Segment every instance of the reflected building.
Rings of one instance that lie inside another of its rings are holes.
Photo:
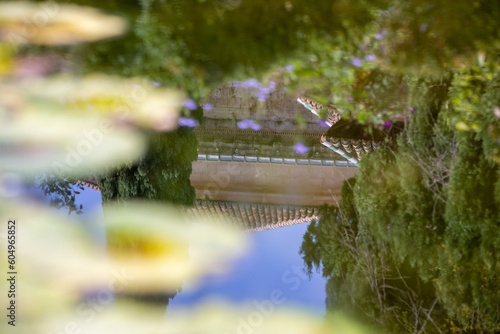
[[[91,189],[95,191],[99,191],[99,188],[97,179],[93,177],[89,177],[83,180],[78,180],[77,183],[87,188]]]
[[[307,222],[318,219],[318,207],[323,204],[337,205],[343,182],[356,174],[358,163],[362,156],[379,147],[387,137],[387,133],[376,129],[367,134],[363,126],[344,120],[333,106],[329,106],[325,122],[320,122],[319,117],[323,106],[304,97],[297,99],[281,91],[273,91],[264,102],[258,102],[251,89],[230,85],[221,88],[205,100],[214,107],[204,111],[204,123],[194,129],[198,142],[198,158],[192,163],[191,184],[195,189],[197,203],[188,211],[195,217],[211,218],[215,216],[220,223],[237,225],[249,233]],[[241,126],[240,122],[249,119],[254,120],[258,125],[258,130]],[[88,179],[79,183],[98,191],[97,180]],[[306,153],[296,152],[295,145],[298,140],[310,148]],[[301,117],[299,127],[297,115]],[[311,111],[307,112],[304,106]]]
[[[328,126],[323,125],[314,114],[308,113],[295,97],[278,90],[271,93],[265,101],[259,102],[250,89],[234,85],[223,86],[203,102],[213,105],[212,110],[204,110],[204,123],[195,128],[198,145],[198,160],[194,162],[191,183],[196,190],[197,203],[193,211],[198,215],[218,215],[224,221],[235,221],[246,230],[250,232],[264,230],[306,222],[317,219],[317,207],[323,204],[336,205],[344,180],[354,176],[357,170],[357,164],[335,151],[326,149],[320,140]],[[237,123],[250,119],[254,120],[260,126],[258,131],[248,128],[241,128]],[[298,140],[302,142],[311,149],[306,153],[297,153],[294,146]],[[299,114],[301,118],[301,127],[297,119]]]
[[[194,206],[188,209],[188,214],[205,221],[215,221],[216,223],[241,229],[248,233],[261,231],[308,222],[319,219],[317,208],[294,205],[270,204],[227,201],[197,200]],[[78,181],[79,184],[95,191],[99,191],[97,180],[94,178],[89,178],[85,180]]]
[[[383,130],[373,127],[368,127],[360,124],[353,120],[345,120],[332,103],[326,108],[322,105],[304,96],[300,96],[297,101],[319,118],[325,117],[325,122],[330,128],[321,135],[320,141],[322,145],[342,156],[352,164],[357,166],[363,155],[371,152],[377,149],[383,144],[386,139],[394,138],[403,130],[404,126],[403,122],[391,123],[389,128]]]
[[[252,203],[229,201],[219,201],[197,200],[196,205],[188,211],[194,216],[206,220],[216,217],[215,221],[226,226],[232,226],[243,229],[247,233],[257,232],[277,228],[293,225],[319,219],[318,214],[318,209],[314,207],[296,206],[292,205]]]

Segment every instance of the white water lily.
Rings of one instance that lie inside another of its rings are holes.
[[[191,285],[207,273],[223,273],[229,269],[230,261],[241,254],[246,249],[246,239],[243,233],[205,222],[186,220],[185,214],[159,203],[135,202],[126,205],[109,205],[104,208],[108,243],[106,250],[94,243],[82,224],[75,222],[70,216],[55,214],[53,210],[24,201],[20,203],[11,201],[0,203],[0,218],[4,221],[16,218],[16,262],[13,270],[20,274],[17,276],[20,292],[16,298],[19,308],[19,319],[23,319],[23,327],[33,332],[45,333],[47,328],[55,324],[64,326],[67,322],[60,323],[65,316],[75,317],[75,312],[89,293],[107,300],[98,305],[102,310],[111,308],[114,294],[146,293],[151,294],[175,291],[186,281]],[[157,324],[161,323],[160,317],[144,328],[147,333],[153,333]],[[7,261],[0,261],[0,269],[5,273],[9,271]],[[112,324],[107,317],[98,317],[104,321],[99,323],[108,328]],[[128,309],[134,313],[141,312],[141,305],[135,304]],[[120,312],[110,318],[116,320],[129,315]],[[140,328],[133,318],[127,328]],[[8,302],[6,294],[1,294],[0,300],[5,306]],[[1,236],[1,244],[7,244],[7,234]]]
[[[4,245],[7,251],[7,245],[11,246],[12,262],[8,262],[6,257],[4,261],[0,261],[0,269],[4,273],[10,272],[15,276],[16,286],[15,296],[7,298],[7,293],[0,295],[1,305],[7,305],[11,300],[15,300],[17,307],[17,317],[27,326],[35,325],[46,318],[64,312],[77,302],[83,293],[97,289],[106,284],[112,276],[107,270],[103,255],[87,235],[80,225],[67,215],[57,215],[46,207],[35,205],[23,199],[23,202],[5,201],[0,204],[0,219],[6,223],[1,225],[7,230],[7,221],[15,220],[13,232],[4,234],[0,237],[0,244]]]
[[[196,280],[209,273],[222,273],[228,270],[231,261],[246,250],[247,244],[244,233],[206,222],[191,221],[178,211],[159,203],[131,202],[125,206],[118,204],[104,206],[106,230],[110,260],[114,269],[118,270],[123,268],[134,277],[134,288],[138,288],[142,291],[149,293],[174,291],[187,281],[191,285],[195,284]]]
[[[178,92],[163,88],[158,88],[140,78],[122,79],[100,75],[92,75],[82,79],[60,76],[49,78],[40,77],[29,81],[12,82],[7,80],[0,81],[0,143],[3,147],[0,153],[3,163],[0,167],[3,171],[64,173],[64,175],[87,175],[137,159],[144,154],[146,147],[146,138],[138,128],[168,131],[176,128],[180,102],[182,97]]]
[[[126,79],[97,74],[93,74],[81,79],[77,79],[67,76],[58,76],[48,79],[40,78],[20,83],[19,89],[25,94],[33,98],[57,102],[59,109],[78,114],[93,115],[112,118],[122,122],[131,123],[146,128],[155,128],[160,121],[170,121],[170,125],[162,131],[173,130],[177,127],[177,120],[183,95],[178,91],[171,89],[156,87],[144,78],[136,78]]]
[[[9,1],[0,3],[0,38],[10,43],[17,44],[24,44],[28,43],[50,45],[67,45],[98,40],[118,36],[124,33],[127,27],[125,20],[119,17],[105,14],[97,9],[69,4],[62,4],[52,1],[41,3],[35,2]]]
[[[320,315],[301,309],[275,305],[273,308],[259,309],[253,304],[233,304],[222,301],[209,301],[195,307],[172,311],[168,311],[165,319],[162,313],[163,308],[139,304],[119,303],[103,312],[97,320],[82,325],[81,329],[84,333],[105,334],[112,332],[118,332],[124,334],[134,334],[138,333],[151,334],[161,333],[166,334],[209,334],[232,333],[273,334],[279,333],[300,334],[365,334],[371,332],[341,315],[325,318]],[[58,320],[63,323],[63,319]]]
[[[3,120],[0,133],[0,143],[3,147],[0,151],[1,164],[0,169],[4,171],[12,171],[28,174],[34,172],[62,173],[66,175],[84,175],[139,158],[145,150],[145,138],[139,133],[131,129],[109,129],[107,125],[103,125],[102,120],[94,116],[60,115],[27,112],[12,120]]]

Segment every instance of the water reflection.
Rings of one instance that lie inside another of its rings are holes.
[[[442,108],[451,93],[444,84],[421,88],[422,99],[415,101],[416,111],[409,123],[409,129],[401,134],[397,141],[381,148],[365,157],[357,175],[344,184],[341,200],[338,207],[323,207],[320,211],[320,221],[310,225],[300,250],[310,273],[317,266],[327,278],[327,308],[341,309],[356,315],[360,320],[379,325],[394,332],[404,328],[412,332],[495,331],[499,323],[497,278],[499,270],[496,260],[497,247],[494,235],[498,232],[498,169],[487,153],[488,137],[480,139],[455,129],[450,129],[444,120],[450,115]]]
[[[198,159],[194,164],[190,182],[196,189],[196,198],[223,201],[228,201],[307,206],[318,206],[325,203],[334,204],[344,180],[354,175],[356,171],[344,156],[322,147],[320,140],[325,128],[318,123],[317,118],[298,103],[295,97],[279,90],[271,93],[265,103],[256,109],[257,98],[252,94],[251,89],[231,85],[223,87],[207,98],[213,106],[212,110],[204,112],[204,123],[194,130],[198,139]],[[262,127],[258,130],[243,129],[236,124],[251,117]],[[296,145],[299,139],[308,147],[307,152],[297,152]],[[300,127],[296,118],[298,114],[302,117]]]
[[[193,207],[187,210],[193,219],[212,220],[223,226],[232,226],[248,233],[266,231],[308,222],[318,219],[317,206],[326,202],[335,204],[343,181],[357,172],[341,155],[323,148],[319,141],[324,128],[289,95],[282,92],[270,96],[269,103],[277,112],[273,114],[267,110],[262,110],[262,117],[257,120],[263,127],[259,131],[243,129],[233,126],[244,116],[245,103],[234,97],[234,90],[229,89],[232,99],[228,99],[219,92],[208,98],[213,108],[206,112],[202,125],[194,130],[184,128],[172,134],[152,135],[146,157],[135,164],[109,172],[97,178],[89,177],[79,183],[93,190],[101,191],[104,203],[118,199],[124,203],[133,198],[145,198],[173,202],[179,198],[188,200],[178,204],[191,204],[185,195],[194,186],[196,199]],[[262,252],[262,247],[272,239],[276,240],[287,239],[287,247],[283,248],[280,242],[274,244],[273,257],[269,258],[264,268],[256,266],[254,273],[260,272],[261,280],[245,283],[241,277],[232,284],[245,291],[244,285],[255,291],[251,294],[244,294],[246,299],[259,297],[258,291],[266,291],[268,284],[263,284],[262,280],[274,281],[277,287],[288,287],[287,297],[298,302],[310,299],[306,293],[296,294],[298,286],[318,289],[318,282],[308,283],[297,250],[306,225],[297,228],[276,232],[271,236],[256,237],[253,255],[240,261],[238,276],[250,269],[242,267],[241,263],[255,262]],[[183,295],[189,296],[189,290],[197,290],[186,282],[179,282],[171,294],[160,293],[157,288],[149,292],[137,285],[117,294],[117,298],[171,305],[183,285]],[[304,114],[307,124],[304,129],[298,130],[294,113],[275,103],[277,99],[292,106],[298,105]],[[294,148],[295,136],[308,137],[313,149],[307,154],[296,152]],[[174,179],[181,183],[171,183],[169,179],[173,174],[174,168],[190,170],[197,143],[198,155],[190,177],[191,185],[185,183],[187,173],[177,173]],[[209,281],[231,281],[231,275],[225,278],[216,276],[205,278]],[[247,89],[240,93],[242,98],[253,99]],[[203,295],[215,289],[205,282]],[[283,264],[290,254],[294,254],[286,269]],[[308,176],[309,182],[296,182]],[[267,271],[265,267],[274,267],[274,271]],[[317,309],[319,304],[308,305]],[[172,146],[182,144],[177,150]],[[137,236],[131,236],[138,244]],[[226,298],[233,299],[230,293]],[[198,141],[193,140],[195,134]]]
[[[250,251],[233,264],[232,270],[223,276],[207,276],[201,286],[195,287],[183,286],[183,291],[174,298],[167,309],[167,317],[170,312],[187,306],[191,307],[210,299],[222,298],[237,304],[248,304],[257,311],[255,304],[268,304],[273,294],[280,294],[278,303],[272,303],[276,310],[287,306],[294,306],[304,308],[322,315],[325,315],[325,279],[315,274],[310,281],[303,269],[302,259],[298,253],[302,238],[308,224],[297,224],[297,225],[254,233],[249,236],[251,247]]]
[[[25,253],[26,292],[33,291],[34,307],[18,308],[30,332],[88,331],[98,334],[111,325],[133,332],[157,332],[167,303],[175,301],[182,286],[193,287],[228,271],[251,237],[257,244],[252,255],[263,257],[268,267],[281,268],[280,257],[298,251],[298,232],[307,229],[300,250],[309,275],[317,268],[326,280],[327,320],[297,309],[277,310],[281,295],[268,290],[264,282],[276,279],[271,272],[253,276],[236,263],[236,268],[255,279],[255,285],[233,284],[234,294],[252,286],[246,299],[263,298],[257,309],[214,301],[169,318],[170,332],[228,332],[241,331],[325,333],[333,330],[364,333],[357,323],[381,332],[499,332],[500,324],[498,275],[500,123],[498,40],[499,2],[483,0],[459,3],[450,0],[354,1],[156,1],[76,0],[114,13],[52,2],[0,3],[0,148],[1,212],[4,222],[13,214],[30,229],[20,247]],[[74,224],[73,217],[86,214],[77,183],[101,192],[104,207],[102,223]],[[31,181],[54,207],[70,213],[64,219],[34,204],[19,180]],[[109,269],[134,272],[120,285],[103,287]],[[295,259],[289,282],[305,282]],[[275,245],[259,255],[259,243],[270,237]],[[40,307],[44,295],[53,297],[48,307]],[[9,238],[9,257],[14,257],[13,238]],[[292,238],[297,242],[275,252]],[[29,293],[22,294],[21,304],[26,305]],[[266,318],[270,303],[276,313]],[[284,292],[287,282],[276,288]]]

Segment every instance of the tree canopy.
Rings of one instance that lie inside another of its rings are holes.
[[[358,174],[344,185],[338,208],[323,208],[321,221],[311,223],[305,236],[301,251],[307,269],[321,268],[323,276],[327,277],[327,306],[349,310],[391,331],[428,332],[492,332],[500,330],[500,287],[498,279],[500,272],[499,250],[500,224],[500,187],[496,137],[499,122],[492,109],[500,103],[498,85],[500,78],[497,68],[490,73],[486,67],[452,73],[443,81],[418,80],[411,83],[409,97],[416,110],[405,131],[396,141],[366,156],[361,162]],[[458,118],[465,125],[456,126]]]
[[[104,201],[115,200],[123,202],[129,199],[138,198],[162,201],[183,205],[193,205],[195,198],[194,188],[190,185],[191,164],[197,157],[196,147],[197,143],[195,135],[191,129],[182,127],[173,132],[150,134],[148,153],[138,162],[131,162],[125,167],[112,170],[98,178],[99,187]]]

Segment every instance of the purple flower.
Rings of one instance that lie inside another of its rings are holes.
[[[256,79],[252,78],[247,80],[241,83],[244,88],[253,88],[257,89],[261,87],[261,84]]]
[[[416,108],[412,107],[410,107],[410,110],[412,114],[414,114],[416,110]]]
[[[271,94],[275,90],[277,85],[275,81],[271,81],[268,86],[263,86],[260,82],[255,79],[252,78],[242,82],[235,81],[237,82],[234,83],[236,87],[241,87],[249,89],[254,89],[255,91],[255,96],[261,101],[266,101],[268,98],[269,94]]]
[[[268,97],[275,89],[276,84],[275,82],[271,82],[268,87],[260,87],[258,90],[256,95],[259,100],[262,101],[266,101]]]
[[[352,97],[348,97],[345,99],[349,102],[350,102],[354,99]]]
[[[194,119],[182,117],[179,117],[178,122],[179,126],[190,127],[194,127],[198,125],[198,122]]]
[[[421,33],[422,32],[423,33],[427,31],[428,25],[429,24],[425,23],[421,25],[419,29]]]
[[[386,121],[383,125],[383,128],[387,129],[391,128],[392,124],[390,121]]]
[[[259,93],[261,94],[268,95],[272,92],[270,88],[268,87],[261,87],[258,92],[259,95]]]
[[[383,38],[387,33],[387,29],[383,28],[380,33],[376,34],[375,37],[378,40],[382,40]]]
[[[250,127],[254,130],[257,131],[261,130],[262,126],[261,128],[261,125],[253,123]]]
[[[156,81],[153,81],[152,84],[156,87],[160,86],[162,84]]]
[[[256,131],[258,131],[262,128],[261,127],[260,125],[255,123],[254,120],[248,119],[249,120],[245,120],[238,122],[237,121],[237,126],[242,129],[246,129],[250,128]]]
[[[208,111],[213,109],[213,105],[209,103],[207,103],[202,106],[203,110],[207,110]]]
[[[353,58],[351,62],[351,64],[357,67],[361,67],[363,65],[364,61],[358,58]]]
[[[376,61],[377,59],[376,55],[372,54],[365,56],[365,60],[368,61]]]
[[[187,99],[183,101],[182,106],[183,106],[189,109],[190,110],[195,110],[197,107],[196,103],[192,100],[191,99]]]
[[[237,126],[241,129],[246,129],[250,127],[253,123],[253,120],[242,120],[244,121],[237,122]]]
[[[262,92],[258,92],[257,95],[258,100],[261,101],[266,101],[267,99],[267,94],[266,94]]]
[[[294,70],[294,66],[289,64],[290,65],[286,65],[285,68],[286,70],[290,72]]]
[[[318,124],[322,127],[329,127],[329,126],[325,121],[318,119]]]
[[[300,154],[304,154],[308,152],[311,149],[302,143],[300,142],[296,144],[295,144],[294,148],[296,153]]]

